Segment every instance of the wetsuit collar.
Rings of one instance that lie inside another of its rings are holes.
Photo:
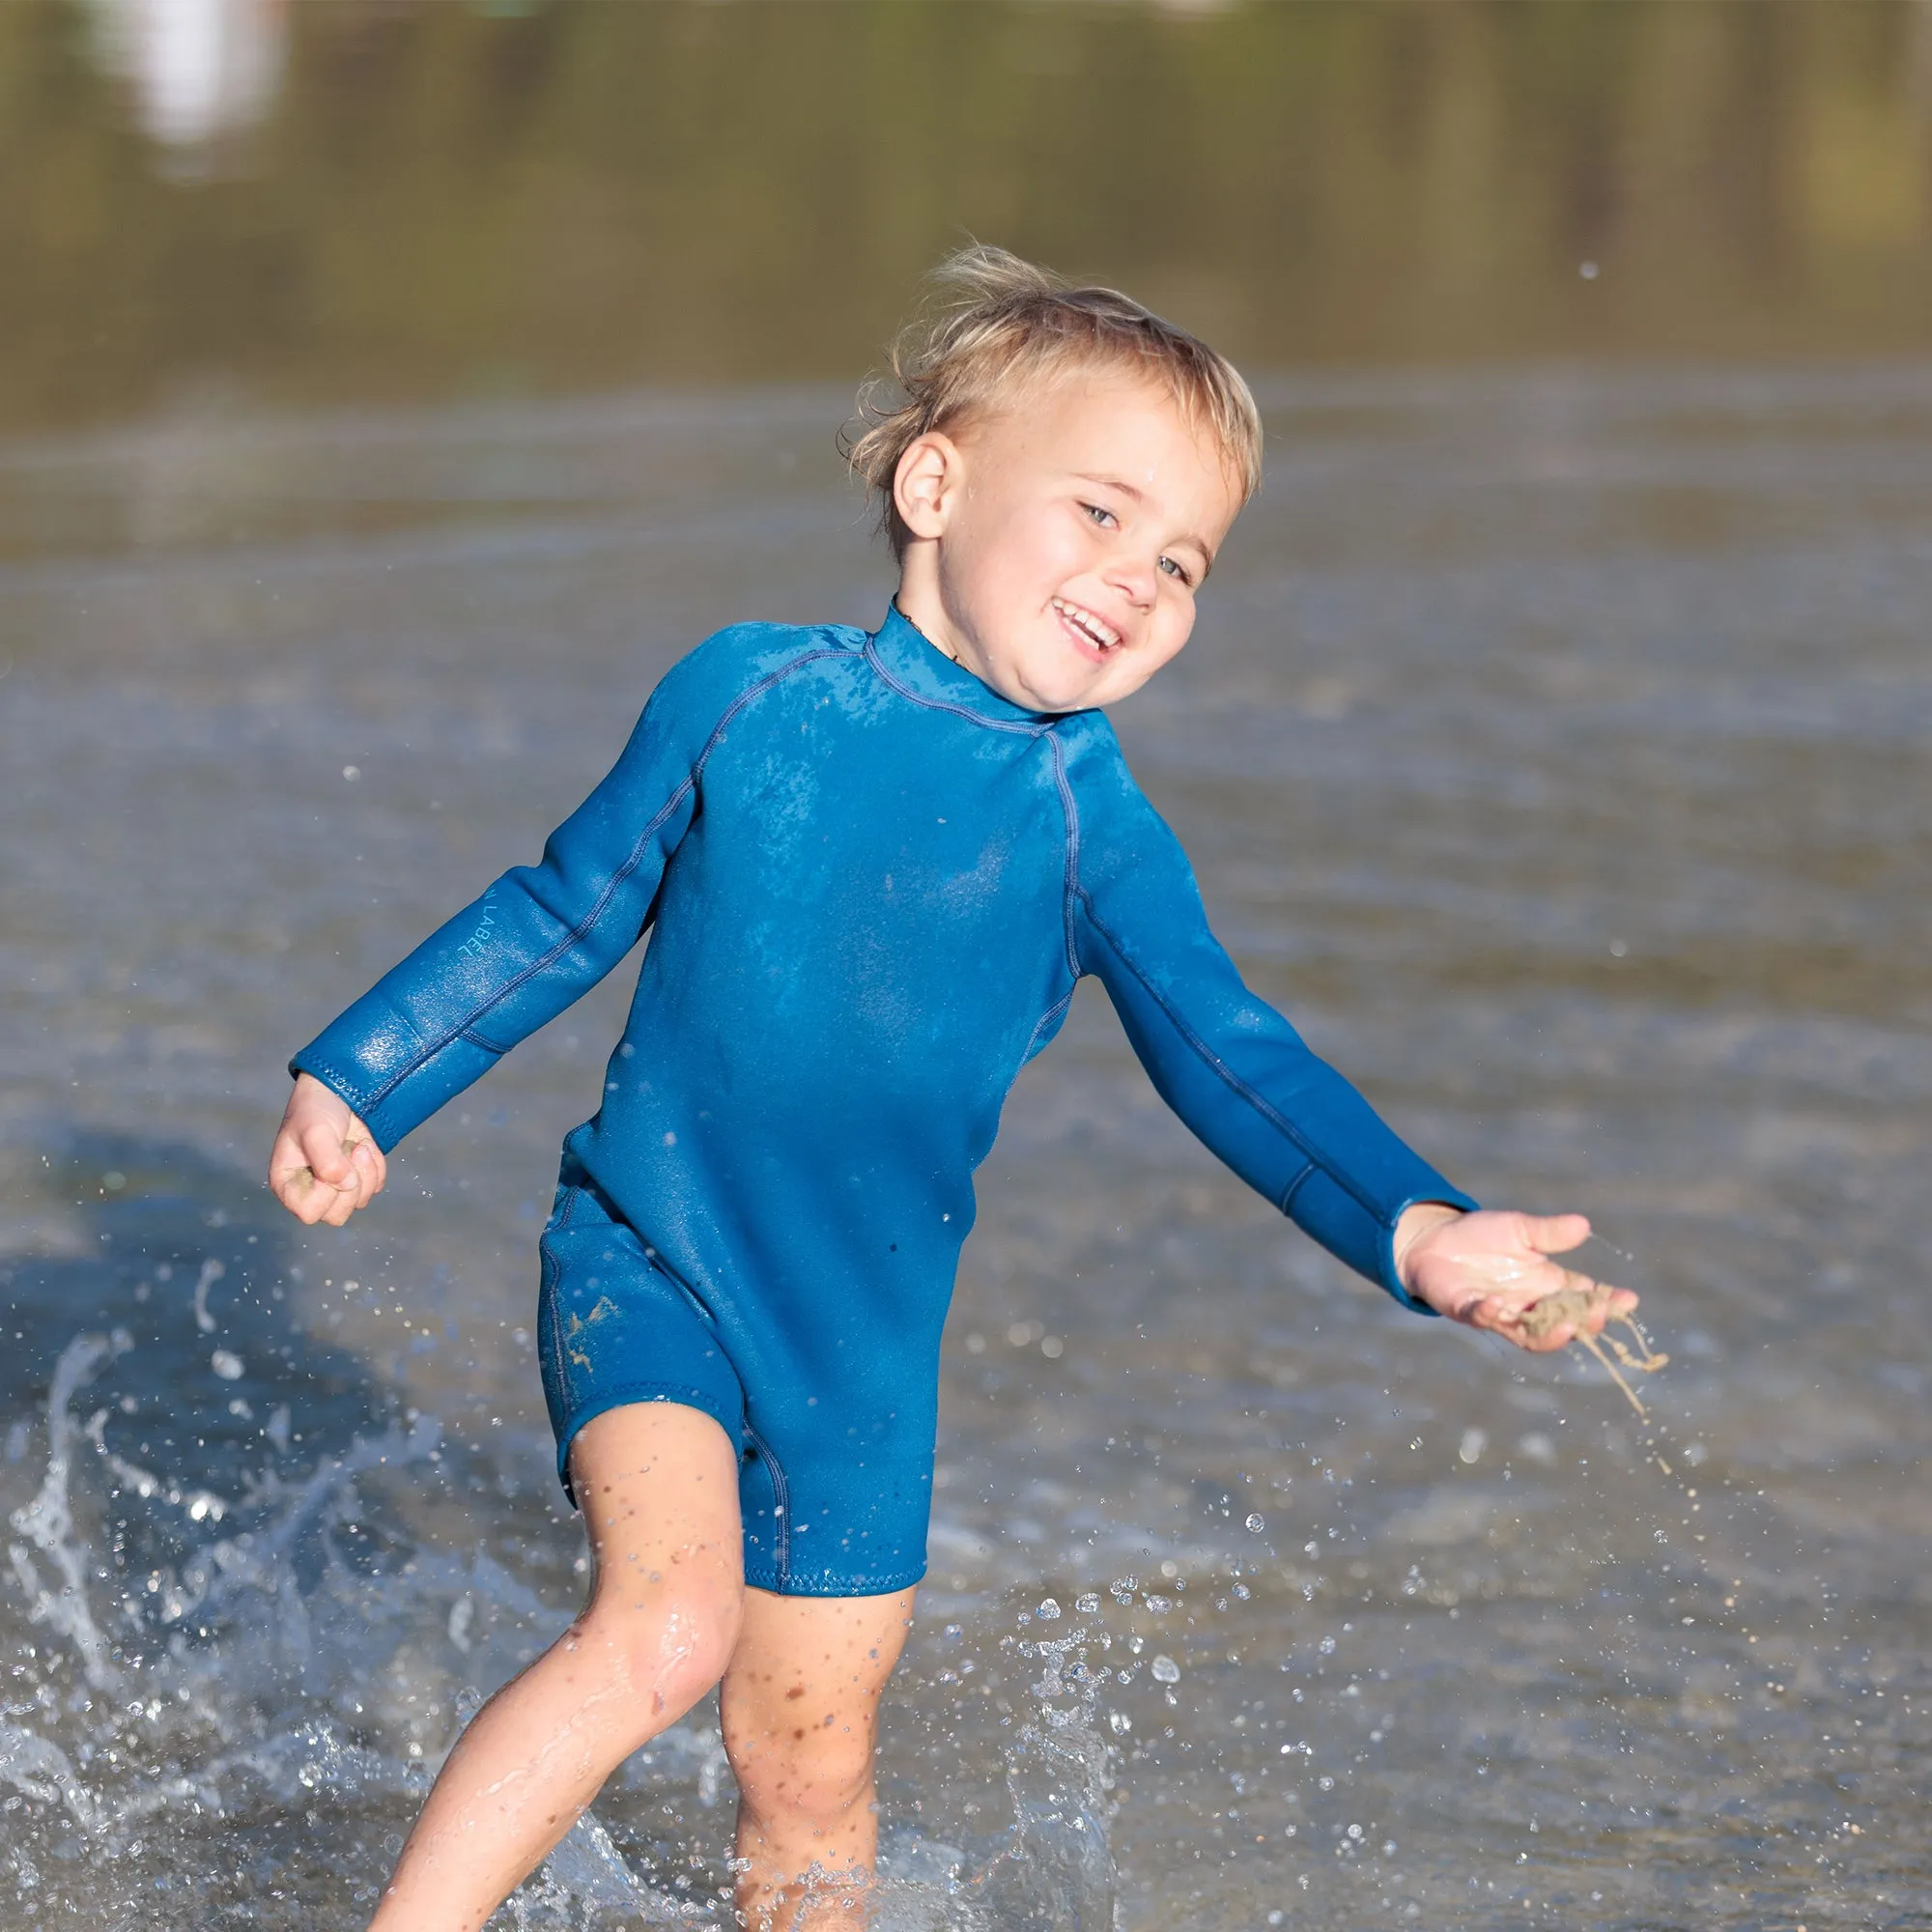
[[[1037,713],[1012,703],[941,651],[899,610],[895,602],[890,605],[884,622],[868,641],[868,653],[889,680],[916,699],[962,710],[988,722],[1000,724],[1043,724],[1057,714]]]

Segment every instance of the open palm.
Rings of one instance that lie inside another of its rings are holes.
[[[1600,1334],[1605,1321],[1627,1316],[1637,1304],[1637,1295],[1625,1289],[1608,1290],[1555,1259],[1588,1239],[1591,1225],[1582,1214],[1537,1216],[1512,1211],[1485,1210],[1434,1218],[1399,1248],[1399,1268],[1409,1293],[1438,1313],[1473,1326],[1492,1331],[1526,1349],[1543,1351],[1563,1348],[1580,1333]],[[1574,1321],[1561,1321],[1538,1333],[1524,1326],[1524,1313],[1546,1296],[1572,1290],[1589,1298],[1589,1306]]]

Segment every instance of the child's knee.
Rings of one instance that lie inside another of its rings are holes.
[[[831,1721],[813,1720],[802,1714],[794,1722],[752,1735],[725,1733],[726,1748],[743,1800],[754,1815],[763,1820],[786,1819],[809,1824],[835,1825],[870,1797],[873,1785],[873,1740],[870,1726],[835,1716]]]
[[[726,1580],[688,1579],[677,1588],[653,1590],[627,1602],[601,1591],[578,1620],[569,1640],[589,1665],[607,1675],[611,1691],[629,1701],[642,1735],[649,1735],[680,1717],[716,1686],[729,1662],[742,1619],[742,1589]]]

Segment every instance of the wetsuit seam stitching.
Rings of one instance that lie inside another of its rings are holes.
[[[930,697],[915,691],[897,679],[884,665],[869,639],[865,649],[866,659],[879,678],[898,695],[919,705],[959,717],[983,727],[1012,734],[1037,738],[1051,733],[1051,724],[1047,722],[1024,722],[988,718],[965,705],[949,700]]]
[[[370,1097],[369,1106],[380,1106],[392,1093],[531,979],[548,970],[595,927],[619,888],[642,862],[653,837],[696,784],[713,750],[734,718],[759,696],[796,671],[824,658],[849,656],[845,648],[822,648],[806,652],[744,691],[724,710],[687,773],[643,829],[624,864],[612,872],[589,911],[543,955],[524,969],[387,1079]]]
[[[1063,893],[1063,939],[1068,969],[1076,984],[1081,973],[1077,943],[1076,899],[1081,894],[1078,871],[1080,836],[1078,810],[1067,770],[1064,745],[1058,735],[1049,728],[1045,734],[1051,751],[1056,784],[1062,804],[1065,830],[1065,849]]]
[[[1066,1011],[1074,995],[1074,988],[1069,987],[1068,991],[1056,1002],[1054,1006],[1041,1015],[1030,1035],[1021,1058],[1022,1066],[1032,1055],[1036,1044],[1043,1031]]]
[[[781,1590],[790,1578],[790,1522],[788,1482],[781,1465],[765,1440],[747,1416],[743,1426],[745,1438],[766,1464],[769,1472],[774,1496],[773,1570]]]
[[[539,1241],[542,1264],[540,1301],[550,1301],[551,1350],[554,1373],[558,1389],[566,1395],[569,1387],[561,1312],[554,1304],[562,1267],[551,1245],[551,1236],[566,1227],[575,1208],[580,1190],[574,1187],[567,1192],[554,1213],[552,1227]]]
[[[1293,1203],[1309,1178],[1318,1171],[1318,1165],[1312,1158],[1290,1182],[1283,1192],[1277,1204],[1280,1212],[1287,1214],[1291,1211]]]
[[[1122,942],[1100,920],[1084,889],[1079,894],[1090,923],[1165,1014],[1180,1037],[1228,1087],[1280,1132],[1312,1164],[1330,1176],[1379,1225],[1383,1218],[1381,1209],[1349,1176],[1328,1159],[1287,1117],[1214,1053],[1152,982]]]

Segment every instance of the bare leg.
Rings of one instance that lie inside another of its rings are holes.
[[[841,1902],[854,1894],[835,1888],[807,1902],[797,1882],[813,1864],[828,1872],[855,1871],[862,1887],[875,1861],[877,1838],[872,1759],[879,1699],[905,1641],[915,1592],[844,1599],[785,1598],[748,1588],[740,1641],[721,1689],[721,1710],[725,1745],[741,1792],[736,1852],[750,1866],[740,1875],[737,1904],[756,1932],[825,1932],[865,1923],[864,1905]]]
[[[569,1631],[479,1712],[444,1764],[370,1925],[370,1932],[477,1932],[499,1903],[570,1829],[613,1769],[636,1748],[677,1719],[717,1683],[738,1639],[744,1595],[736,1454],[721,1426],[700,1411],[668,1404],[640,1404],[606,1412],[583,1427],[571,1452],[574,1488],[585,1514],[596,1567],[589,1601]]]

